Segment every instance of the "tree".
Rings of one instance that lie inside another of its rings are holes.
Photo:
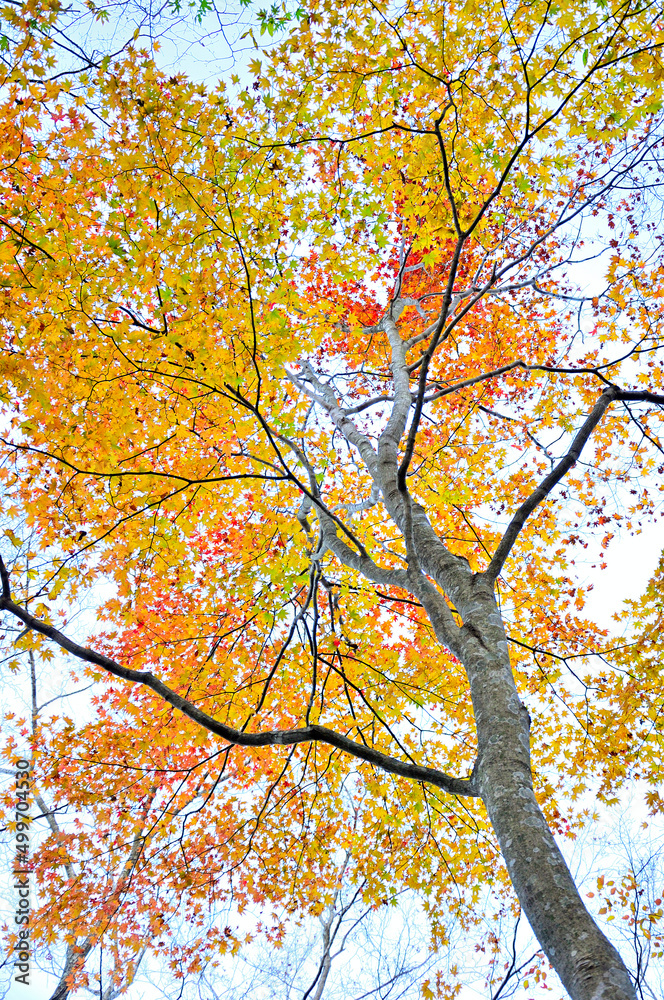
[[[407,885],[423,893],[434,924],[445,906],[469,922],[483,881],[508,900],[513,889],[547,957],[573,1000],[621,1000],[635,996],[625,964],[584,906],[555,839],[584,819],[574,802],[600,767],[607,797],[635,772],[656,783],[657,769],[640,761],[643,742],[658,746],[658,715],[643,719],[610,638],[580,616],[585,598],[575,552],[605,531],[594,564],[602,563],[614,523],[635,531],[651,512],[660,443],[662,262],[658,226],[663,25],[650,2],[488,3],[335,4],[314,0],[282,42],[250,62],[251,85],[236,77],[212,90],[161,72],[145,52],[130,50],[79,78],[44,82],[20,63],[49,57],[20,46],[5,91],[3,192],[4,488],[38,533],[52,567],[32,583],[29,606],[4,568],[2,608],[29,628],[24,646],[53,642],[83,662],[102,688],[94,723],[52,725],[39,752],[43,772],[77,807],[95,809],[125,845],[127,816],[155,789],[134,882],[143,899],[124,934],[126,948],[140,948],[157,899],[170,894],[202,928],[210,907],[264,900],[293,912],[323,913],[338,852],[350,852],[349,876],[375,904]],[[70,635],[55,607],[103,583],[114,585],[90,648]],[[99,926],[84,863],[101,829],[69,845],[81,873],[74,909],[86,927]],[[192,974],[225,942],[221,930],[192,943],[181,974]],[[131,767],[145,777],[118,793],[118,774]],[[343,804],[348,793],[362,804],[357,823]]]
[[[612,864],[607,864],[606,840],[602,845],[605,872],[596,877],[596,891],[588,894],[600,904],[600,913],[607,912],[618,918],[615,923],[627,953],[633,952],[631,959],[637,996],[642,1000],[659,996],[662,989],[662,975],[661,960],[663,955],[661,929],[662,910],[660,892],[662,882],[661,865],[661,838],[646,830],[646,823],[640,822],[639,829],[625,817],[621,817],[614,835],[615,841],[610,846],[620,860],[614,856]]]

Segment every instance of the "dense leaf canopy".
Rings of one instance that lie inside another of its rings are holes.
[[[275,915],[319,913],[332,896],[341,855],[351,857],[346,873],[377,906],[408,886],[424,896],[439,944],[445,942],[444,920],[478,921],[477,902],[488,886],[499,905],[515,903],[494,830],[473,779],[479,736],[466,662],[453,637],[476,629],[445,579],[446,566],[494,578],[519,696],[529,712],[534,788],[552,831],[566,838],[587,818],[588,788],[609,800],[631,778],[645,780],[652,809],[661,806],[660,577],[629,614],[650,638],[626,644],[583,617],[589,567],[598,571],[616,531],[638,531],[658,509],[662,386],[661,115],[663,24],[656,4],[631,0],[344,3],[310,0],[300,20],[252,58],[247,71],[209,88],[161,69],[138,44],[77,74],[57,72],[57,6],[29,4],[15,12],[0,104],[2,481],[6,510],[32,532],[27,572],[12,569],[10,611],[27,608],[20,648],[48,658],[54,638],[84,658],[97,686],[87,722],[51,709],[37,718],[31,738],[40,795],[89,819],[54,830],[38,852],[41,903],[35,927],[45,940],[106,941],[126,971],[147,943],[189,976],[241,939],[218,915],[257,901]],[[99,606],[92,639],[68,624],[77,599]],[[441,547],[440,576],[424,558],[415,533],[423,522]],[[174,931],[183,915],[196,931],[182,943]]]

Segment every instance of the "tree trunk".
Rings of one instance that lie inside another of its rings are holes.
[[[501,848],[514,889],[536,937],[572,1000],[635,1000],[636,994],[627,970],[616,949],[602,933],[584,905],[567,866],[535,798],[532,781],[528,713],[519,698],[513,678],[502,621],[493,593],[487,587],[478,592],[469,632],[480,639],[473,643],[476,655],[464,662],[471,686],[478,738],[477,784]]]

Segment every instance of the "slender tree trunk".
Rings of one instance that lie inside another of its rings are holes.
[[[479,597],[470,623],[471,634],[478,637],[484,653],[464,663],[470,682],[478,735],[477,785],[496,835],[518,898],[536,936],[572,1000],[635,1000],[636,994],[628,972],[617,951],[601,931],[585,907],[567,866],[535,798],[532,781],[529,732],[530,719],[518,696],[511,668],[500,614],[492,592],[486,587]]]
[[[322,1000],[323,995],[332,964],[332,956],[331,952],[333,939],[332,928],[336,915],[333,902],[325,912],[325,916],[321,915],[320,920],[322,928],[322,955],[316,979],[312,985],[304,994],[303,1000],[311,997],[311,1000]],[[338,891],[333,898],[338,899]],[[344,863],[343,870],[347,867]]]
[[[49,1000],[67,1000],[72,991],[71,987],[68,981],[85,963],[94,946],[94,942],[91,938],[87,938],[85,942],[79,946],[68,946],[66,955],[65,966],[60,979],[55,989]]]

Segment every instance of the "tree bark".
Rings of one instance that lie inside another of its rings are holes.
[[[519,699],[511,668],[500,613],[490,586],[479,583],[479,599],[470,624],[476,648],[473,654],[469,648],[464,663],[470,683],[478,737],[478,757],[475,777],[519,901],[540,944],[572,1000],[636,1000],[635,990],[622,959],[586,909],[565,861],[536,800],[532,780],[528,712]]]

